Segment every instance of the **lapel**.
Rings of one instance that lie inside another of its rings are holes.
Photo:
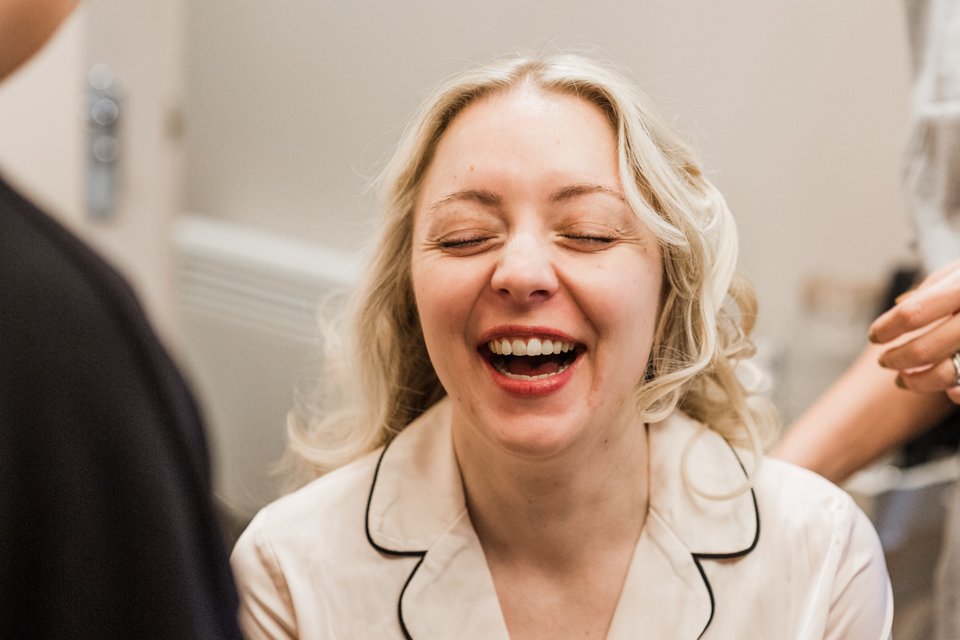
[[[684,481],[681,466],[682,451],[691,439],[696,439],[688,459],[688,472],[693,485],[712,493],[726,492],[744,483],[745,471],[737,452],[719,435],[677,410],[666,420],[648,426],[650,453],[650,510],[633,558],[608,636],[609,640],[635,638],[640,630],[645,638],[664,639],[694,639],[702,637],[714,618],[716,601],[702,561],[739,558],[751,552],[759,540],[759,514],[753,489],[732,499],[720,501],[704,498],[692,491]]]
[[[460,474],[452,443],[449,399],[440,401],[402,431],[383,451],[374,476],[368,502],[366,523],[368,540],[381,553],[397,556],[417,556],[421,558],[402,589],[397,606],[400,626],[406,638],[464,638],[471,637],[508,640],[508,634],[484,554],[467,513]]]
[[[467,513],[460,475],[452,447],[449,399],[441,400],[405,429],[383,450],[372,483],[367,506],[366,531],[369,543],[386,556],[420,557],[401,591],[397,605],[400,625],[406,638],[473,637],[507,640],[508,634],[483,551]],[[683,448],[691,438],[698,438],[687,463],[694,484],[715,493],[738,485],[744,481],[744,470],[736,453],[721,437],[678,411],[664,421],[649,426],[651,499],[647,521],[636,547],[608,637],[612,640],[635,638],[640,631],[647,638],[700,638],[714,617],[714,597],[701,561],[741,557],[752,550],[759,537],[759,516],[752,490],[725,502],[701,498],[688,489],[682,479],[680,461]]]

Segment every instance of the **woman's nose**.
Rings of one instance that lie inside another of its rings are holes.
[[[558,289],[558,279],[551,260],[551,247],[550,243],[531,234],[520,234],[510,238],[502,249],[497,265],[491,280],[491,286],[501,296],[511,299],[514,303],[522,305],[548,298]]]

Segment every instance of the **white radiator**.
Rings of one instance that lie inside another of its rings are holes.
[[[200,399],[208,427],[215,471],[215,488],[219,497],[236,517],[244,519],[278,494],[281,481],[274,471],[284,449],[285,416],[292,404],[294,386],[311,383],[318,370],[319,338],[317,314],[320,302],[345,291],[356,281],[359,270],[357,258],[324,247],[266,233],[231,222],[190,215],[179,217],[174,230],[176,296],[182,331],[180,359]]]

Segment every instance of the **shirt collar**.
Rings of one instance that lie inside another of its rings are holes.
[[[728,500],[713,500],[696,495],[684,482],[681,467],[682,451],[691,439],[697,438],[687,462],[692,484],[714,494],[743,484],[746,475],[738,453],[750,464],[749,456],[734,450],[721,436],[678,411],[665,420],[648,426],[650,449],[650,512],[633,558],[609,638],[629,637],[642,627],[653,637],[698,637],[713,618],[714,597],[700,562],[705,559],[735,558],[749,553],[758,541],[760,520],[752,490]],[[400,623],[408,637],[445,637],[438,629],[455,632],[486,630],[477,637],[507,637],[491,577],[467,512],[459,469],[452,447],[450,399],[443,399],[403,430],[382,452],[369,493],[366,524],[368,541],[383,554],[421,557],[405,585],[398,604]],[[655,618],[664,633],[652,633],[651,620]],[[650,581],[650,567],[658,567],[656,583]]]

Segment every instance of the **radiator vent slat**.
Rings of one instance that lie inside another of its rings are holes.
[[[293,403],[294,388],[316,382],[304,372],[314,371],[320,344],[316,310],[319,302],[352,287],[359,271],[357,261],[339,252],[297,240],[278,237],[226,221],[196,216],[181,216],[174,227],[176,293],[182,324],[181,360],[201,402],[207,422],[214,465],[214,487],[219,498],[238,519],[246,519],[280,494],[282,481],[273,471],[284,453],[286,416]]]
[[[317,307],[325,297],[347,290],[356,280],[359,268],[355,257],[323,247],[292,239],[281,238],[225,221],[195,216],[182,216],[175,225],[176,269],[176,284],[182,312],[202,315],[288,339],[311,341],[317,337]]]

